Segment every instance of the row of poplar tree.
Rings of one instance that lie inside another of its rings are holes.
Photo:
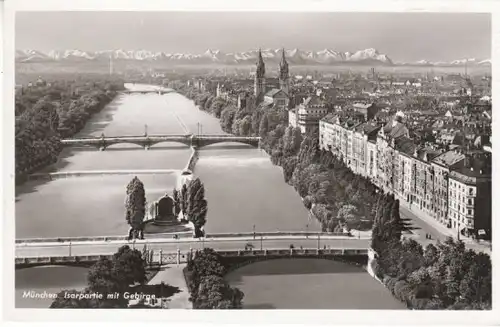
[[[205,197],[205,190],[204,185],[198,177],[189,181],[183,185],[180,191],[173,189],[173,195],[176,217],[181,216],[183,221],[190,222],[194,225],[194,236],[197,238],[204,236],[203,228],[206,222],[206,218],[208,207]],[[128,183],[126,191],[126,200],[125,205],[126,209],[125,216],[127,222],[130,226],[129,235],[129,239],[144,239],[144,220],[146,213],[146,201],[144,184],[136,176]]]

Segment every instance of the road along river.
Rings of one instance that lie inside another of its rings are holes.
[[[247,145],[229,143],[208,146],[200,149],[195,174],[204,181],[209,206],[206,229],[207,233],[285,231],[320,231],[318,222],[308,220],[308,214],[296,192],[284,182],[280,168],[272,165],[267,154],[260,150]],[[128,229],[124,216],[125,188],[133,175],[101,175],[60,178],[53,180],[40,180],[30,181],[16,188],[16,238],[63,237],[113,235],[125,235]],[[179,94],[173,92],[165,94],[122,94],[89,121],[84,129],[76,137],[132,135],[155,134],[172,134],[197,133],[199,126],[204,134],[224,134],[217,119],[197,109],[192,101]],[[59,172],[119,170],[182,170],[192,152],[186,145],[171,143],[162,143],[154,146],[148,151],[136,145],[114,145],[103,151],[68,148],[63,151],[58,162],[46,171]],[[85,268],[53,267],[16,270],[16,307],[47,307],[50,303],[23,298],[23,291],[68,288],[81,288],[85,283]],[[144,183],[148,202],[154,201],[167,192],[171,193],[178,177],[178,171],[158,174],[136,174]],[[296,297],[298,303],[306,303],[312,295],[304,283],[297,283],[294,290],[304,298]],[[129,89],[146,89],[150,86],[128,84]]]

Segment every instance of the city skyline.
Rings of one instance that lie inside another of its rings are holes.
[[[18,12],[16,16],[16,49],[34,49],[42,51],[73,49],[92,51],[112,49],[161,51],[175,53],[202,53],[208,49],[216,49],[226,52],[239,52],[259,48],[279,48],[311,50],[331,49],[342,52],[374,48],[398,62],[412,62],[420,60],[439,61],[448,61],[467,58],[491,59],[491,14],[463,13],[339,13],[223,12]],[[78,30],[67,31],[69,26],[79,26]]]

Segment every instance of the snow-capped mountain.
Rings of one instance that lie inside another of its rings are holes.
[[[47,55],[39,51],[29,49],[31,50],[16,50],[15,56],[16,60],[16,61],[23,62],[32,62],[43,61],[49,59]]]
[[[485,59],[487,60],[483,60],[477,63],[479,65],[491,65],[491,59]]]
[[[477,62],[476,58],[471,58],[467,59],[463,59],[455,60],[450,62],[451,65],[464,65],[465,63],[469,64],[473,64],[477,63]]]
[[[375,49],[373,48],[369,48],[371,49],[362,50],[358,51],[353,54],[348,56],[345,60],[359,62],[365,61],[368,62],[380,62],[385,64],[392,65],[393,63],[391,59],[386,55],[385,54],[381,54]]]
[[[105,50],[92,52],[88,51],[74,50],[52,50],[47,55],[35,50],[16,51],[16,61],[21,62],[26,62],[43,60],[52,61],[108,60],[138,60],[142,61],[149,60],[159,60],[176,63],[206,64],[211,63],[236,64],[253,64],[257,59],[258,53],[257,49],[241,52],[229,53],[225,53],[219,50],[209,49],[200,54],[155,52],[144,50],[131,51],[119,49],[117,50]],[[290,64],[300,65],[301,64],[321,65],[332,64],[353,64],[357,63],[362,64],[376,64],[391,65],[392,61],[384,54],[379,54],[377,50],[371,49],[358,51],[353,54],[349,52],[339,52],[334,50],[328,49],[317,51],[307,51],[295,48],[287,50],[285,52],[287,60]],[[274,64],[280,62],[282,49],[261,49],[262,55],[266,63]]]
[[[120,49],[116,50],[89,51],[73,50],[53,50],[46,54],[35,50],[16,50],[16,62],[64,61],[107,61],[111,59],[116,60],[158,61],[183,64],[209,64],[213,63],[226,64],[255,64],[258,54],[258,49],[240,52],[225,53],[220,50],[209,49],[200,54],[155,52],[146,50],[127,50]],[[421,60],[414,63],[395,63],[385,54],[380,53],[373,48],[351,52],[341,52],[326,48],[318,51],[309,51],[296,48],[285,50],[286,58],[291,65],[406,65],[429,66],[449,66],[462,65],[466,62],[471,65],[491,65],[491,60],[463,59],[450,62],[432,62],[425,60]],[[262,56],[266,64],[277,64],[281,59],[282,49],[261,49]]]
[[[491,59],[481,60],[481,61],[477,59],[473,58],[467,59],[461,59],[455,60],[448,62],[441,61],[433,62],[426,60],[421,60],[411,63],[395,63],[396,65],[417,66],[448,66],[446,67],[453,66],[465,66],[466,62],[470,66],[486,66],[491,65]]]

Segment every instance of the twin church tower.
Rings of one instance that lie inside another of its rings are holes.
[[[254,92],[256,99],[262,99],[266,92],[265,69],[265,65],[262,56],[261,50],[259,48],[254,84]],[[281,60],[279,66],[279,85],[281,90],[289,97],[289,90],[290,86],[289,77],[289,71],[288,64],[285,57],[285,51],[286,50],[282,49],[282,53]]]

